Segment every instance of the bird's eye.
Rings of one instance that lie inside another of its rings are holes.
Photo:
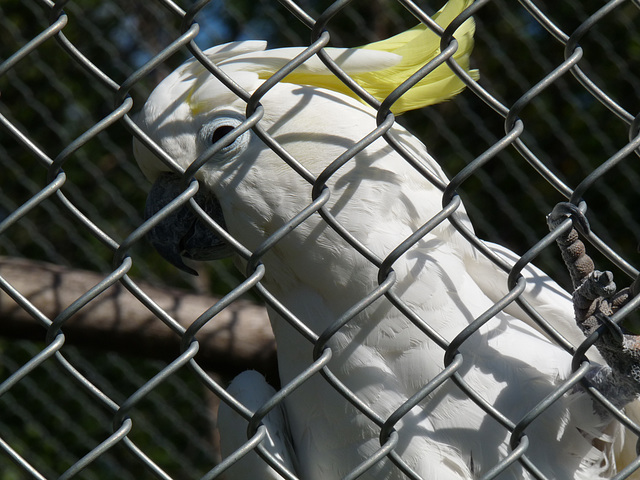
[[[212,144],[218,141],[233,130],[235,126],[229,125],[219,125],[213,132],[211,138],[211,142]]]
[[[245,118],[234,114],[229,115],[217,116],[206,123],[202,125],[198,136],[201,152],[205,152],[211,148],[211,159],[222,159],[239,154],[247,146],[250,136],[249,132],[240,133],[236,138],[228,141],[221,145],[217,143],[242,124]]]

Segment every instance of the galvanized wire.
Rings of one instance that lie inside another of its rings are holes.
[[[198,473],[199,478],[217,479],[234,463],[253,450],[286,478],[296,477],[260,444],[266,433],[262,419],[312,377],[320,376],[379,429],[379,448],[344,478],[363,477],[382,460],[387,459],[409,478],[420,478],[394,450],[399,438],[394,426],[439,387],[450,381],[508,432],[511,452],[498,463],[487,468],[482,478],[492,479],[517,462],[534,478],[544,479],[543,469],[526,456],[529,443],[526,427],[579,383],[632,433],[640,435],[640,427],[585,381],[589,366],[584,353],[598,340],[595,333],[576,350],[521,297],[527,285],[521,271],[553,248],[553,243],[569,223],[550,233],[541,233],[526,245],[513,267],[501,259],[453,215],[462,205],[460,193],[504,154],[516,155],[531,182],[541,181],[555,193],[586,209],[591,192],[634,159],[640,148],[640,121],[581,66],[587,50],[579,44],[621,7],[640,9],[638,2],[613,0],[585,15],[577,26],[569,27],[556,23],[543,2],[520,0],[528,20],[546,31],[562,49],[562,58],[509,102],[481,82],[477,84],[451,60],[458,46],[452,32],[470,15],[482,19],[484,9],[501,7],[499,0],[479,0],[444,31],[429,17],[440,5],[419,6],[408,0],[394,2],[441,36],[441,53],[399,86],[381,103],[356,83],[329,56],[323,48],[333,44],[333,25],[343,13],[358,10],[357,2],[338,0],[319,12],[291,0],[280,0],[291,22],[298,22],[310,32],[305,49],[252,93],[246,92],[205,56],[196,38],[201,31],[200,18],[210,1],[202,0],[189,7],[165,0],[153,4],[178,24],[171,39],[144,61],[117,77],[83,50],[82,38],[64,34],[86,11],[66,13],[65,9],[91,9],[82,3],[41,1],[35,8],[50,23],[0,63],[0,76],[17,82],[21,67],[54,39],[60,47],[55,51],[82,70],[94,89],[108,92],[106,112],[72,135],[55,156],[5,111],[0,111],[1,129],[39,164],[38,189],[0,218],[0,238],[29,221],[30,215],[55,200],[58,209],[92,241],[108,252],[110,263],[102,264],[103,281],[90,287],[72,304],[61,308],[55,318],[49,318],[0,275],[0,288],[41,325],[43,336],[38,351],[2,379],[0,397],[16,391],[19,384],[53,363],[73,384],[111,417],[111,429],[63,470],[47,474],[10,439],[0,437],[0,449],[10,461],[31,478],[80,478],[114,449],[121,448],[132,457],[145,474],[164,479],[182,478],[168,472],[147,446],[133,440],[138,410],[166,383],[170,383],[187,370],[201,385],[244,417],[249,422],[245,446],[217,464],[209,464]],[[194,175],[225,143],[214,144],[185,170],[151,140],[131,118],[141,100],[135,90],[175,57],[183,58],[188,53],[246,103],[246,119],[224,138],[231,141],[250,129],[312,188],[309,204],[253,251],[247,248],[210,219],[193,198],[201,187]],[[254,291],[300,334],[299,340],[313,349],[313,360],[257,411],[251,411],[224,391],[223,385],[198,363],[198,332],[220,312],[249,291]],[[147,231],[188,204],[218,236],[222,236],[246,262],[246,277],[186,328],[159,307],[131,276],[135,264],[146,265],[136,257]],[[508,293],[448,342],[394,293],[394,262],[443,222],[449,222],[481,252],[509,274]],[[330,180],[337,171],[377,139],[384,139],[417,171],[443,192],[442,210],[416,230],[383,259],[358,240],[326,207],[331,195]],[[365,309],[384,297],[442,351],[445,368],[384,419],[343,383],[328,366],[333,354],[329,341]],[[260,101],[274,86],[314,54],[361,99],[377,110],[377,127],[334,160],[316,177],[262,128],[260,121],[265,113]],[[460,349],[479,328],[515,301],[555,342],[573,355],[573,374],[515,424],[475,391],[458,372],[466,360]],[[378,268],[378,286],[351,306],[322,332],[315,332],[291,312],[261,282],[268,272],[260,259],[312,215],[319,215],[346,243]],[[117,400],[98,382],[75,365],[64,334],[66,322],[119,282],[181,339],[181,354]],[[426,75],[446,62],[467,84],[467,94],[498,117],[504,133],[486,133],[488,146],[479,148],[446,184],[422,167],[420,162],[387,132],[398,119],[389,111],[393,103]],[[125,234],[116,235],[69,191],[74,178],[66,174],[86,146],[100,139],[117,126],[123,126],[174,171],[184,176],[184,191],[149,220],[135,223]],[[575,78],[582,94],[599,103],[625,126],[628,141],[612,150],[607,158],[580,177],[573,186],[531,140],[528,111],[552,88],[559,88],[571,77]],[[610,264],[633,279],[639,274],[625,251],[593,232],[607,234],[602,216],[586,239]],[[640,301],[637,297],[611,318],[617,322],[633,312]],[[640,466],[640,457],[615,477],[624,479]],[[640,231],[636,220],[629,217],[631,231]]]

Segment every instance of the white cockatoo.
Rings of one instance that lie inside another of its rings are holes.
[[[260,97],[262,111],[256,127],[244,128],[247,104],[193,58],[160,83],[141,110],[138,123],[151,139],[185,171],[195,160],[203,164],[194,174],[200,186],[194,200],[248,251],[261,253],[255,261],[236,255],[241,270],[260,262],[264,271],[260,282],[271,297],[269,312],[276,340],[281,383],[291,390],[262,421],[267,431],[261,445],[280,465],[274,469],[252,451],[226,472],[229,478],[282,478],[289,473],[306,480],[334,480],[358,473],[368,479],[477,479],[493,472],[499,480],[536,478],[581,479],[608,478],[619,469],[625,430],[578,385],[571,387],[513,437],[511,428],[570,377],[572,356],[546,336],[519,306],[513,302],[470,333],[445,359],[446,346],[507,293],[507,274],[472,246],[446,217],[394,258],[389,272],[381,276],[381,262],[442,210],[445,174],[421,142],[395,123],[386,134],[406,152],[402,155],[382,136],[360,149],[357,143],[376,129],[376,110],[358,100],[314,55]],[[390,39],[360,48],[328,48],[324,49],[345,72],[378,99],[383,99],[403,80],[439,53],[439,37],[422,25]],[[183,269],[182,257],[206,261],[235,253],[188,204],[156,225],[149,236],[161,254]],[[204,53],[238,86],[251,94],[282,66],[303,52],[304,48],[265,49],[265,42],[246,41],[213,47]],[[523,297],[570,342],[577,346],[584,338],[574,323],[571,297],[543,273],[529,265],[524,272],[528,284]],[[142,172],[154,183],[147,206],[151,216],[182,192],[187,183],[138,140],[133,147]],[[441,65],[392,106],[396,114],[450,98],[465,87],[447,65]],[[240,375],[228,389],[252,413],[276,394],[257,373]],[[220,432],[225,457],[246,442],[247,422],[229,407],[220,407]],[[454,60],[468,72],[475,23],[469,18],[455,33],[458,45]],[[444,28],[469,5],[471,0],[451,0],[434,18]],[[402,415],[393,413],[435,378],[442,382]],[[327,378],[336,379],[366,407],[365,413],[337,391]],[[502,247],[488,247],[512,264],[518,257]],[[472,229],[462,205],[452,216]],[[293,316],[301,323],[293,326],[285,317]],[[283,150],[275,153],[270,144],[275,141]],[[594,373],[607,369],[593,362]],[[381,283],[389,290],[377,296]],[[314,352],[313,339],[323,342]],[[495,411],[482,408],[478,398]],[[595,350],[588,358],[601,359]],[[632,399],[614,399],[621,405]]]

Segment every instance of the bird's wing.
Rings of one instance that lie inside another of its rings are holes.
[[[266,428],[266,437],[261,441],[265,449],[283,465],[286,469],[295,474],[294,454],[285,413],[281,407],[277,406],[262,419],[262,423]],[[245,371],[234,378],[226,391],[254,413],[276,394],[275,390],[269,385],[261,374],[255,371]],[[218,414],[218,426],[221,438],[221,450],[223,458],[228,456],[247,443],[247,421],[225,402],[221,402]],[[251,451],[231,466],[225,473],[225,477],[229,480],[263,479],[268,480],[280,480],[284,478],[254,451]]]
[[[575,323],[573,305],[571,295],[567,292],[545,273],[533,265],[529,263],[522,271],[527,286],[521,297],[525,300],[566,339],[576,348],[584,340],[584,336]],[[503,270],[482,254],[475,250],[466,263],[468,272],[481,289],[485,295],[495,302],[508,293],[507,282],[508,273]],[[520,257],[506,247],[496,244],[485,242],[492,252],[501,258],[512,267]],[[517,303],[513,302],[506,308],[505,312],[525,322],[534,328],[544,333],[540,326],[529,317]],[[600,360],[599,354],[595,360]]]
[[[575,322],[575,314],[571,295],[567,292],[545,273],[530,263],[523,269],[522,273],[528,284],[522,296],[554,328],[576,348],[585,338]],[[507,293],[507,273],[478,252],[475,260],[468,262],[468,272],[483,291],[492,301],[497,301]],[[637,437],[629,433],[619,424],[613,423],[604,431],[611,439],[605,443],[614,446],[608,454],[612,467],[629,465],[637,456],[636,449]],[[510,315],[525,322],[543,333],[545,333],[518,304],[512,303],[504,311]],[[511,265],[515,264],[520,258],[507,248],[496,244],[486,243],[494,253]],[[624,406],[625,413],[634,421],[640,420],[640,400],[636,400]],[[588,353],[589,360],[603,365],[606,363],[596,348],[592,347]],[[640,480],[640,472],[636,471],[628,478],[636,480]]]

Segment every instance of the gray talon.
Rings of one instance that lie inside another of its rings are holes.
[[[625,288],[618,291],[611,271],[597,271],[592,259],[587,255],[584,243],[580,240],[578,231],[585,234],[590,231],[589,224],[584,215],[577,206],[567,202],[563,202],[556,205],[553,210],[546,218],[551,232],[567,218],[572,218],[573,228],[559,236],[556,241],[561,251],[562,257],[570,273],[574,288],[573,299],[576,323],[586,337],[602,326],[606,327],[604,334],[600,336],[594,345],[607,363],[608,368],[599,368],[592,377],[596,384],[618,400],[622,406],[640,393],[640,336],[632,335],[611,319],[612,315],[629,301],[640,289],[640,281],[635,281],[630,288]]]
[[[606,326],[608,331],[611,335],[614,341],[618,346],[622,346],[624,342],[624,334],[622,329],[617,323],[613,322],[609,316],[604,314],[598,311],[595,315],[597,319],[601,324]]]
[[[613,273],[609,271],[602,272],[597,270],[595,270],[592,275],[593,279],[593,285],[594,293],[597,293],[598,296],[609,297],[616,293],[616,285],[613,279]]]
[[[552,211],[547,217],[547,221],[551,230],[554,229],[567,218],[571,218],[578,231],[584,235],[588,235],[590,232],[590,225],[585,215],[577,205],[567,202],[561,202],[556,205]]]

